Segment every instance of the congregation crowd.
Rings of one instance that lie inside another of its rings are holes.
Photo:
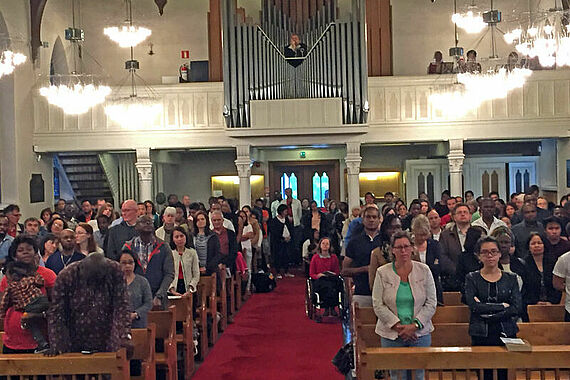
[[[272,273],[278,279],[295,276],[288,270],[305,262],[308,275],[325,294],[328,276],[353,277],[354,289],[352,300],[363,307],[373,306],[378,318],[376,332],[381,336],[383,346],[430,346],[431,320],[437,305],[443,305],[443,291],[460,291],[472,312],[470,331],[474,345],[496,345],[500,336],[516,336],[516,320],[528,320],[526,306],[534,304],[559,303],[570,276],[570,203],[565,195],[556,206],[540,196],[538,187],[532,185],[525,193],[513,194],[507,204],[495,192],[475,199],[472,190],[454,198],[447,190],[434,205],[424,192],[407,205],[391,193],[386,193],[381,203],[371,192],[365,195],[363,205],[349,210],[347,203],[326,199],[322,208],[315,201],[294,199],[291,189],[286,189],[284,199],[276,192],[272,200],[256,199],[253,206],[236,207],[237,201],[213,196],[206,205],[173,194],[159,211],[151,201],[125,200],[118,212],[104,199],[82,201],[79,211],[71,201],[59,200],[53,209],[42,210],[39,218],[29,217],[21,224],[21,213],[18,205],[9,205],[0,214],[0,259],[4,268],[0,289],[2,296],[0,312],[4,324],[3,353],[98,351],[117,350],[129,334],[129,329],[145,327],[147,313],[153,308],[165,308],[169,295],[178,296],[195,291],[200,277],[220,271],[239,275],[244,284],[243,298],[250,296],[252,273]],[[37,320],[48,317],[48,337],[43,336]],[[566,296],[566,320],[570,322],[570,299]],[[336,314],[334,301],[325,313]]]

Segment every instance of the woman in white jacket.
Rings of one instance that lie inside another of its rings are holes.
[[[170,245],[171,245],[174,264],[175,275],[169,291],[172,295],[181,296],[188,292],[195,292],[200,278],[199,261],[196,250],[190,246],[190,240],[184,228],[177,226],[172,232]]]
[[[412,261],[413,243],[410,234],[404,231],[395,233],[392,237],[391,248],[394,261],[377,268],[372,295],[374,310],[378,318],[375,331],[381,338],[381,347],[429,347],[431,343],[431,332],[433,328],[431,320],[436,310],[437,301],[435,284],[429,266],[420,262]],[[411,380],[411,371],[390,371],[392,379]],[[416,370],[415,375],[415,380],[420,380],[424,378],[424,370]]]

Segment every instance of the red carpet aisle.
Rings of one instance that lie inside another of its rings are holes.
[[[318,324],[305,316],[304,305],[304,278],[299,276],[292,279],[278,280],[278,287],[270,294],[255,294],[242,307],[234,321],[222,335],[193,378],[199,380],[268,380],[293,379],[297,380],[344,379],[331,364],[331,360],[341,345],[342,340],[340,323],[326,323]]]

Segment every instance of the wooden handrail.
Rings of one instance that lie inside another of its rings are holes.
[[[67,353],[52,357],[34,354],[4,354],[0,355],[0,375],[14,375],[23,376],[48,375],[110,374],[112,380],[129,380],[129,366],[126,356],[126,352],[124,348],[116,352],[98,353],[88,355],[77,353]]]

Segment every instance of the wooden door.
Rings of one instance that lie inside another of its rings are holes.
[[[293,198],[301,199],[306,198],[310,200],[316,200],[320,207],[322,203],[322,198],[327,197],[338,201],[340,196],[339,167],[338,161],[293,161],[289,162],[270,162],[270,180],[271,192],[279,191],[283,193],[285,188],[290,187],[293,189]]]

